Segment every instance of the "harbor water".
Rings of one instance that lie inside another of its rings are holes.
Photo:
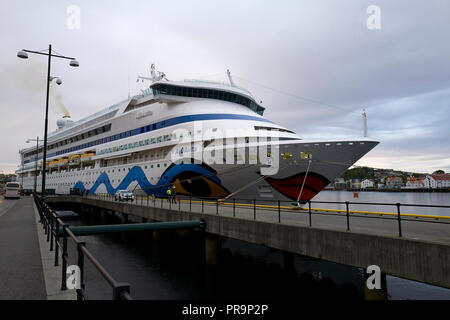
[[[311,201],[350,202],[383,203],[392,205],[362,205],[352,204],[349,210],[359,210],[383,212],[396,212],[396,203],[404,204],[427,205],[435,205],[450,206],[450,193],[446,192],[388,192],[366,191],[339,191],[323,190]],[[450,216],[450,208],[433,208],[401,206],[401,212],[415,214],[438,215]],[[322,203],[315,203],[311,206],[319,208],[344,209],[346,205]]]

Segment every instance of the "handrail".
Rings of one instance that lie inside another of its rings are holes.
[[[281,212],[303,212],[309,215],[309,226],[312,226],[312,215],[341,215],[347,219],[347,230],[350,231],[350,216],[359,217],[370,215],[372,216],[367,218],[389,219],[393,218],[398,221],[398,235],[402,238],[401,221],[415,221],[427,223],[433,223],[450,224],[450,216],[427,214],[401,213],[401,207],[407,207],[442,208],[449,209],[450,205],[432,205],[397,203],[389,203],[337,201],[314,201],[312,200],[304,202],[305,207],[293,206],[292,202],[286,201],[267,199],[246,199],[230,198],[231,202],[223,202],[218,199],[205,197],[197,198],[182,196],[178,196],[178,206],[177,210],[181,212],[181,203],[189,203],[189,212],[193,212],[192,204],[196,204],[201,206],[201,213],[205,213],[204,206],[215,206],[215,214],[219,215],[219,206],[224,206],[233,207],[233,217],[236,217],[236,208],[242,208],[253,209],[253,219],[257,221],[257,214],[256,209],[267,209],[278,213],[278,223],[282,223]],[[173,204],[169,197],[139,196],[135,196],[134,205],[149,206],[164,208],[164,200],[169,200],[168,209],[174,210]],[[390,212],[355,210],[350,210],[350,206],[359,206],[357,205],[388,206],[396,207],[396,212]],[[85,194],[81,196],[84,197],[107,201],[115,201],[114,196],[109,194]],[[345,205],[345,209],[315,208],[311,207],[312,204],[332,204]],[[284,204],[290,202],[289,206]]]
[[[257,201],[254,199],[245,199],[233,198],[234,202],[219,202],[219,205],[254,208],[253,201]],[[400,213],[400,216],[405,217],[450,220],[450,216],[421,214],[405,213]],[[391,212],[372,211],[354,210],[349,210],[350,214],[378,215],[381,216],[397,216],[399,213]],[[199,198],[199,200],[189,200],[180,198],[179,202],[188,202],[201,204],[203,199],[203,204],[216,205],[217,199],[209,198],[214,201],[207,201],[208,198]],[[385,203],[363,202],[350,202],[349,200],[348,205],[365,205],[396,206],[398,203]],[[426,205],[401,203],[401,207],[411,207],[450,208],[450,206],[440,205]],[[311,211],[320,212],[327,212],[346,213],[346,210],[342,209],[320,208],[311,208]],[[346,205],[347,202],[341,201],[315,201],[311,200],[306,203],[316,204],[335,204]],[[308,208],[297,207],[281,205],[280,209],[284,210],[295,211],[301,210],[308,211]],[[256,209],[257,208],[278,209],[278,205],[262,204],[255,204]],[[112,199],[111,195],[103,194],[87,195],[89,196],[94,196],[101,200],[110,200]],[[135,196],[136,200],[140,199],[142,204],[144,199],[152,199],[152,196]],[[259,202],[276,202],[276,200],[270,200],[260,199]],[[162,201],[168,198],[155,198],[155,201]],[[236,202],[236,200],[252,202],[250,203],[242,203]],[[284,203],[288,201],[280,201]]]
[[[67,243],[67,237],[71,238],[77,246],[78,256],[78,267],[80,268],[81,278],[80,288],[77,291],[77,300],[85,300],[84,271],[84,257],[87,257],[94,266],[113,289],[113,300],[134,300],[130,294],[130,284],[116,281],[86,247],[85,242],[79,240],[63,221],[57,215],[54,210],[50,209],[46,203],[35,193],[33,193],[34,200],[40,217],[40,221],[43,225],[47,237],[47,241],[51,241],[50,251],[53,251],[53,240],[55,244],[55,266],[59,265],[58,253],[62,249],[62,277],[61,290],[67,290],[66,284],[67,274],[67,262],[68,258]],[[61,246],[59,231],[61,226],[63,233],[63,242]]]

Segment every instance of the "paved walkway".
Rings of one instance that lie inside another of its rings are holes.
[[[45,284],[41,257],[35,219],[35,212],[33,208],[33,201],[31,197],[24,197],[9,207],[0,217],[0,300],[46,300],[47,296]]]

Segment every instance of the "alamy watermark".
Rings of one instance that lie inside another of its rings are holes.
[[[366,22],[366,25],[369,30],[380,30],[381,28],[381,10],[379,6],[375,5],[371,5],[366,9],[366,13],[369,15]]]
[[[71,265],[67,267],[66,274],[67,274],[66,285],[67,288],[72,290],[75,289],[81,289],[81,273],[80,268],[76,265]]]
[[[368,274],[372,274],[367,278],[366,283],[366,287],[370,290],[377,289],[377,290],[381,289],[381,270],[379,266],[375,265],[371,265],[367,267],[366,272]]]
[[[71,5],[67,7],[66,11],[68,15],[66,22],[66,25],[69,30],[79,30],[81,27],[81,9],[79,6],[75,5]]]
[[[211,128],[204,130],[203,121],[194,121],[193,131],[182,128],[177,129],[173,131],[172,136],[178,140],[178,144],[172,149],[171,156],[172,163],[179,163],[188,159],[193,159],[194,163],[200,164],[204,163],[209,165],[214,164],[247,164],[260,165],[261,174],[265,176],[277,174],[279,169],[279,131],[271,130],[256,130],[237,128],[227,128],[224,132],[218,128]]]

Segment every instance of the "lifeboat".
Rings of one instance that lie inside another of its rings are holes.
[[[93,161],[92,158],[92,157],[96,155],[96,152],[91,150],[89,151],[87,151],[82,154],[80,158],[81,162],[84,162],[82,163]]]
[[[55,159],[50,161],[47,163],[48,168],[52,168],[57,166],[59,162],[59,159]]]
[[[66,157],[62,157],[58,162],[58,166],[66,166],[68,165],[69,157],[65,156]]]
[[[80,160],[81,156],[80,154],[73,154],[75,155],[70,155],[69,158],[69,166],[79,165],[80,164]]]

